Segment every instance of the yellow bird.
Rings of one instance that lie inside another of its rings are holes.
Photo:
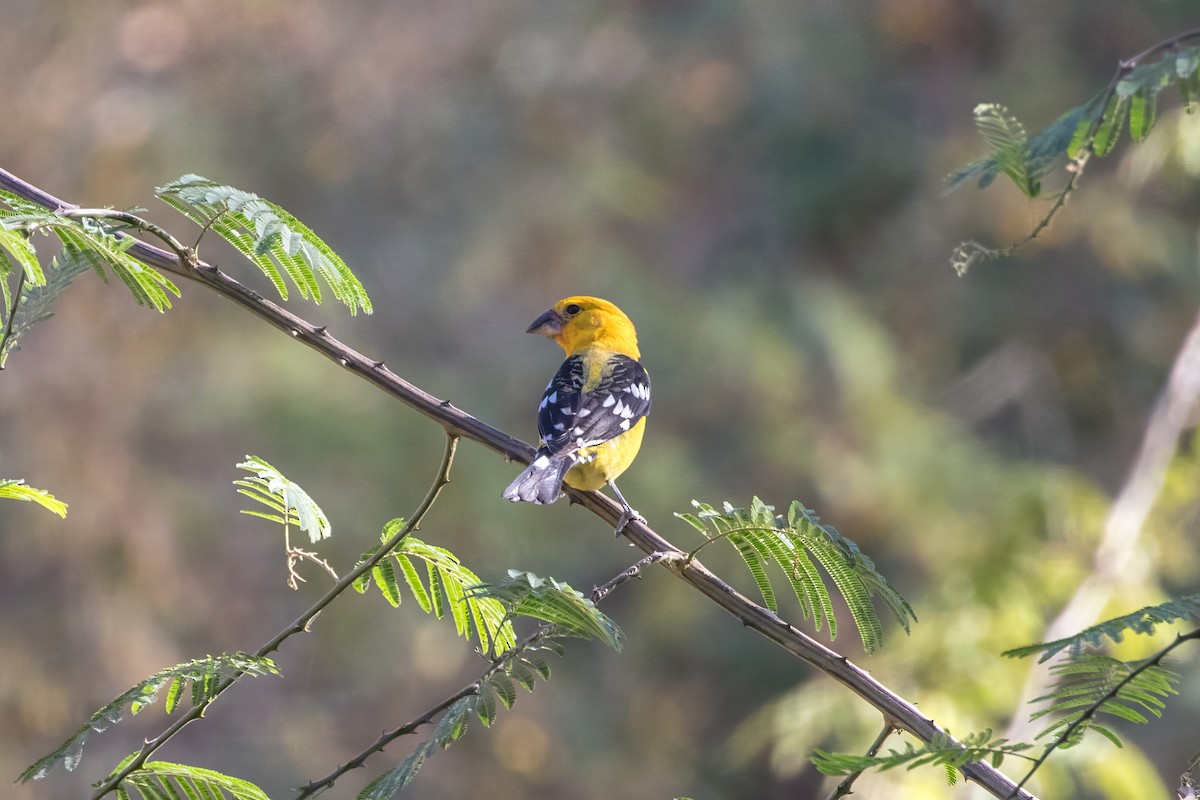
[[[546,388],[538,409],[539,451],[530,465],[504,490],[503,497],[514,502],[551,503],[560,497],[562,483],[588,492],[610,485],[624,508],[617,530],[618,534],[630,519],[643,519],[627,503],[614,482],[630,465],[640,449],[651,401],[649,373],[641,366],[635,327],[628,317],[612,303],[596,297],[576,296],[562,299],[528,326],[527,332],[546,336],[559,344],[568,356]]]

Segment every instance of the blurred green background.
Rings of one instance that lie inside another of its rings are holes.
[[[1103,86],[1120,59],[1195,24],[1195,7],[1184,2],[875,0],[856,3],[496,0],[295,0],[131,2],[0,0],[0,166],[82,205],[143,206],[186,241],[196,232],[153,198],[153,187],[192,171],[278,201],[317,231],[364,280],[378,312],[351,320],[334,306],[293,308],[428,391],[513,434],[533,439],[535,402],[561,354],[523,328],[558,297],[582,292],[611,298],[637,322],[656,393],[644,451],[621,488],[659,531],[686,548],[696,535],[670,515],[692,501],[802,500],[862,546],[915,606],[921,621],[910,638],[891,625],[883,653],[867,658],[847,627],[834,645],[957,734],[1018,719],[1028,665],[997,654],[1037,639],[1090,568],[1106,508],[1133,460],[1147,416],[1197,307],[1200,128],[1168,93],[1151,139],[1094,164],[1054,228],[1016,257],[956,278],[947,256],[965,238],[1002,245],[1025,234],[1048,206],[1005,186],[942,197],[942,176],[984,150],[970,117],[976,102],[1005,102],[1033,131]],[[125,289],[82,276],[9,362],[0,384],[0,475],[23,478],[71,503],[66,522],[27,504],[0,505],[0,780],[51,750],[97,708],[161,667],[210,653],[256,648],[325,591],[317,570],[297,594],[286,589],[281,539],[272,525],[239,514],[235,464],[248,452],[263,456],[316,497],[335,524],[323,553],[345,572],[391,517],[407,515],[426,490],[442,450],[439,428],[194,284],[165,317],[136,308]],[[540,689],[424,767],[412,792],[426,798],[796,798],[829,791],[806,762],[812,748],[865,750],[880,720],[852,695],[752,634],[662,570],[616,592],[604,606],[630,636],[623,654],[579,642]],[[157,755],[246,777],[282,798],[477,675],[483,664],[445,623],[357,594],[339,601],[277,656],[286,678],[248,680]],[[638,556],[578,508],[511,506],[498,497],[517,467],[464,442],[451,484],[421,530],[489,579],[513,567],[551,575],[587,590]],[[1101,740],[1056,757],[1035,786],[1047,798],[1164,798],[1199,745],[1200,679],[1195,651],[1183,651],[1181,697],[1120,751]],[[1195,588],[1195,464],[1185,456],[1109,608],[1112,616]],[[2,792],[15,800],[73,797],[166,723],[160,704],[90,741],[79,771]],[[900,798],[967,796],[933,769],[864,777],[860,796]],[[412,750],[402,739],[326,795],[345,798]],[[265,282],[211,236],[200,254],[265,292]],[[748,591],[753,585],[734,554],[708,547],[705,562]]]

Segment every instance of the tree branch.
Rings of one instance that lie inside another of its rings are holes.
[[[128,251],[131,256],[170,273],[197,281],[332,360],[441,425],[450,434],[469,438],[508,459],[528,463],[535,451],[531,446],[485,423],[403,380],[380,361],[371,360],[332,337],[323,326],[317,327],[259,295],[211,265],[197,260],[193,266],[182,265],[176,255],[138,240]],[[750,600],[695,560],[688,561],[685,554],[643,522],[634,520],[624,527],[622,534],[647,554],[666,553],[660,563],[740,621],[796,657],[833,678],[925,743],[937,736],[953,741],[948,734],[909,703],[849,660],[810,637],[769,610]],[[990,764],[977,762],[963,766],[963,773],[997,797],[1033,798]],[[19,196],[53,210],[78,209],[0,169],[0,185]],[[622,515],[621,505],[599,493],[567,489],[570,497],[615,528]],[[111,790],[112,780],[103,785]]]
[[[438,497],[442,488],[449,483],[449,475],[459,439],[458,435],[448,434],[446,444],[436,477],[425,496],[403,528],[381,545],[377,552],[335,583],[327,593],[293,622],[256,651],[255,656],[262,657],[276,651],[285,640],[296,634],[308,631],[310,625],[317,615],[361,576],[389,555],[396,545],[418,528],[420,523]],[[147,741],[134,759],[122,769],[101,783],[90,799],[96,800],[115,790],[128,775],[142,767],[150,755],[172,738],[188,724],[201,717],[216,698],[235,683],[244,673],[240,672],[221,682],[207,701],[193,707],[157,737]]]

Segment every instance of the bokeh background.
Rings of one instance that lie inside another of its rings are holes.
[[[862,546],[913,603],[922,620],[909,638],[891,624],[884,652],[868,658],[847,627],[834,645],[958,734],[1019,720],[1028,663],[999,658],[1001,650],[1036,640],[1090,569],[1106,509],[1129,469],[1151,407],[1197,309],[1200,128],[1167,92],[1153,136],[1093,165],[1054,228],[1014,258],[955,277],[947,256],[965,238],[1001,245],[1024,235],[1048,207],[1003,185],[942,196],[944,174],[983,152],[970,115],[976,102],[1004,102],[1034,130],[1105,85],[1117,61],[1196,23],[1185,2],[873,0],[858,3],[686,0],[563,3],[556,0],[174,0],[159,2],[0,0],[0,166],[82,205],[142,206],[186,240],[195,232],[153,198],[153,187],[192,171],[280,202],[324,237],[364,280],[378,312],[352,319],[333,306],[292,308],[427,390],[520,437],[534,438],[533,407],[560,354],[523,328],[558,297],[583,292],[613,299],[637,321],[656,393],[645,449],[621,487],[660,532],[686,547],[696,535],[671,515],[692,501],[802,500]],[[208,653],[255,648],[323,593],[327,578],[313,569],[299,593],[286,589],[281,539],[272,525],[241,514],[234,464],[254,452],[308,489],[334,522],[323,552],[342,572],[426,491],[441,452],[439,428],[194,284],[166,316],[137,308],[124,289],[82,276],[0,376],[0,472],[51,490],[72,507],[65,522],[25,503],[0,505],[0,778],[11,779],[124,689],[163,667]],[[829,791],[806,761],[813,747],[863,751],[880,722],[856,697],[748,632],[665,571],[620,589],[605,605],[630,638],[620,655],[588,642],[572,646],[550,682],[425,766],[411,792],[422,797],[800,798]],[[280,799],[478,674],[482,661],[442,622],[356,594],[339,601],[277,656],[286,678],[248,680],[157,755],[249,778]],[[486,579],[520,567],[589,589],[637,556],[579,508],[510,506],[498,496],[517,468],[465,442],[451,484],[420,535],[450,548]],[[1200,673],[1195,652],[1181,652],[1181,697],[1120,751],[1101,740],[1055,758],[1036,787],[1050,798],[1164,798],[1200,745]],[[1196,588],[1195,466],[1186,448],[1108,610],[1113,616]],[[1,792],[17,800],[74,797],[167,723],[160,704],[91,740],[78,771]],[[930,769],[864,777],[862,797],[965,797]],[[328,793],[345,798],[412,750],[402,739]],[[267,284],[212,237],[200,253],[261,290]],[[709,547],[705,563],[751,589],[736,556]]]

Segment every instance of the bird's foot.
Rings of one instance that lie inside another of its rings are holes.
[[[625,528],[630,522],[635,521],[645,525],[647,521],[639,512],[627,506],[623,510],[622,514],[615,528],[614,537],[619,537]]]

